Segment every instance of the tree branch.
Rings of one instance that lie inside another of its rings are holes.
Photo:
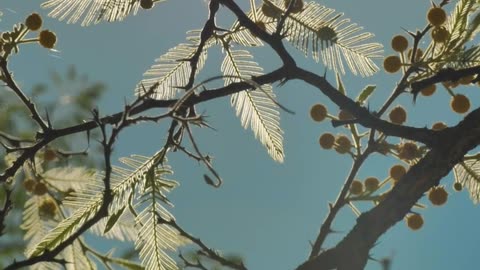
[[[432,149],[416,164],[411,167],[380,204],[360,216],[355,226],[337,246],[324,252],[299,266],[296,270],[322,270],[326,269],[351,270],[358,270],[363,269],[368,259],[368,253],[382,234],[405,216],[419,199],[432,187],[438,185],[441,179],[448,174],[455,165],[463,159],[464,155],[480,144],[480,108],[473,111],[462,121],[456,126],[440,134],[442,144]]]
[[[41,128],[43,132],[47,132],[50,129],[44,121],[36,109],[35,105],[22,91],[16,84],[9,71],[7,65],[7,60],[0,56],[0,68],[3,74],[3,78],[8,87],[11,88],[24,104],[30,112],[33,120],[35,120]]]

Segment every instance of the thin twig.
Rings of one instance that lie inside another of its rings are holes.
[[[229,267],[233,269],[242,270],[248,270],[242,262],[238,263],[237,262],[233,262],[223,257],[213,250],[204,244],[200,239],[195,237],[184,230],[178,225],[174,219],[166,220],[158,216],[159,222],[167,224],[171,226],[177,230],[182,236],[187,238],[201,248],[204,253],[211,259],[216,261],[225,266]]]
[[[41,128],[44,133],[50,129],[40,115],[37,110],[35,105],[22,91],[17,85],[14,80],[11,76],[9,69],[8,71],[7,63],[6,59],[0,56],[0,68],[3,74],[3,78],[8,87],[14,91],[14,92],[20,99],[31,113],[32,119],[36,121]]]

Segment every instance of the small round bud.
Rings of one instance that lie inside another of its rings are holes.
[[[292,8],[291,9],[291,13],[298,13],[302,11],[304,7],[304,1],[302,0],[284,0],[284,5],[285,9],[289,7],[291,1],[295,1]]]
[[[316,104],[312,106],[310,110],[310,115],[313,120],[317,122],[320,122],[324,120],[327,116],[327,110],[325,106],[321,104]]]
[[[462,184],[459,182],[455,182],[453,186],[454,190],[458,192],[462,190],[463,188]]]
[[[445,123],[441,122],[437,122],[432,125],[432,130],[438,131],[447,128],[447,125]]]
[[[417,214],[410,214],[412,215],[408,215],[406,219],[407,226],[412,230],[418,230],[423,226],[424,222],[424,221],[421,215]]]
[[[438,7],[433,7],[428,11],[427,16],[427,18],[428,22],[434,26],[439,26],[443,24],[447,19],[447,15],[445,11],[442,8]]]
[[[417,157],[418,153],[418,148],[416,144],[412,142],[406,142],[402,144],[401,144],[398,149],[398,155],[400,159],[408,160],[412,160]]]
[[[336,142],[335,149],[336,151],[341,154],[344,154],[349,152],[352,145],[350,140],[347,136],[343,135],[340,135],[336,137],[335,144]]]
[[[390,55],[392,56],[389,56],[384,59],[383,66],[386,72],[390,73],[394,73],[400,70],[401,66],[401,61],[399,57],[395,55]]]
[[[43,200],[39,206],[39,211],[40,215],[50,218],[53,218],[57,213],[57,206],[55,202],[50,198],[45,198],[47,199]]]
[[[350,193],[353,195],[359,195],[363,193],[363,183],[361,181],[355,180],[351,183],[350,189]]]
[[[32,31],[36,31],[40,29],[42,25],[42,20],[41,16],[37,13],[32,13],[27,17],[25,21],[25,25],[28,29]]]
[[[333,148],[335,140],[335,138],[333,134],[329,133],[325,133],[320,136],[319,141],[320,146],[324,149],[329,149]]]
[[[141,0],[140,3],[140,5],[142,8],[147,10],[152,8],[154,4],[153,1],[154,0]]]
[[[24,179],[23,185],[26,191],[31,192],[33,191],[37,182],[33,179],[26,179],[25,181]]]
[[[437,85],[433,84],[426,87],[427,88],[422,89],[420,93],[424,96],[430,96],[434,94],[436,90],[436,86]]]
[[[390,177],[396,182],[400,180],[406,173],[407,172],[404,166],[397,164],[399,165],[395,165],[390,168],[389,173]]]
[[[399,52],[404,52],[408,47],[408,40],[402,35],[398,35],[394,37],[393,37],[391,41],[391,46],[394,51]]]
[[[470,109],[470,102],[468,98],[464,95],[460,94],[456,94],[456,95],[452,97],[450,104],[452,110],[455,112],[460,114],[465,113]]]
[[[431,34],[432,40],[438,43],[445,43],[449,38],[450,34],[448,31],[445,27],[436,27],[432,30]]]
[[[44,47],[48,49],[52,49],[54,47],[57,40],[55,33],[52,32],[48,30],[44,30],[40,32],[39,37],[39,43]]]
[[[448,194],[444,188],[443,186],[436,186],[438,187],[433,187],[429,190],[428,194],[428,198],[433,205],[440,206],[446,203],[446,202],[448,198]]]
[[[46,194],[48,190],[46,184],[42,182],[38,182],[35,186],[33,192],[36,195],[40,196]]]
[[[398,106],[391,110],[391,111],[389,115],[389,118],[391,122],[398,125],[402,125],[405,121],[406,123],[407,115],[407,114],[405,110],[402,106]]]
[[[378,189],[380,181],[375,177],[370,177],[365,180],[364,184],[367,191],[372,192]]]

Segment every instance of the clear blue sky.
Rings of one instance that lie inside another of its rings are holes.
[[[170,160],[175,172],[174,176],[182,185],[171,194],[171,200],[177,206],[172,210],[180,224],[211,246],[226,253],[236,253],[243,256],[249,269],[293,269],[306,259],[309,251],[309,241],[313,241],[321,223],[327,213],[327,202],[334,201],[352,161],[333,152],[321,150],[317,143],[318,136],[324,132],[345,133],[343,128],[334,130],[329,123],[316,124],[308,116],[309,107],[317,102],[326,103],[335,115],[338,111],[320,92],[297,81],[274,88],[280,102],[297,113],[293,115],[282,113],[281,125],[284,130],[286,160],[283,164],[274,163],[249,130],[244,131],[230,106],[227,97],[201,106],[208,116],[209,123],[219,131],[197,130],[199,145],[215,157],[215,166],[226,181],[221,189],[214,189],[204,183],[202,178],[205,168],[177,153],[171,155]],[[91,81],[102,81],[108,85],[108,91],[98,104],[103,114],[109,114],[121,110],[125,98],[132,100],[134,87],[155,59],[177,44],[185,41],[186,30],[201,28],[207,15],[206,1],[170,0],[147,12],[142,10],[138,14],[118,23],[104,23],[86,28],[47,18],[44,25],[58,34],[58,53],[52,53],[37,46],[24,46],[20,55],[13,57],[11,62],[16,78],[27,93],[33,84],[47,81],[51,70],[63,71],[73,63],[79,72],[87,74]],[[401,222],[385,234],[371,254],[377,258],[393,255],[393,269],[477,269],[479,211],[469,199],[467,192],[455,193],[451,188],[453,174],[442,180],[451,195],[445,207],[433,207],[425,200],[429,208],[420,212],[424,215],[425,225],[420,231],[412,232]],[[431,1],[412,0],[398,1],[349,0],[339,1],[325,0],[320,3],[335,9],[376,35],[376,41],[385,44],[385,55],[392,54],[389,44],[391,37],[402,32],[402,27],[413,31],[425,25],[425,13]],[[410,109],[407,125],[425,126],[440,120],[452,125],[462,119],[448,110],[449,97],[445,91],[439,91],[432,99],[419,99],[414,107],[408,95],[398,101]],[[120,135],[115,154],[116,158],[132,154],[151,155],[163,144],[165,123],[157,125],[140,125]],[[370,108],[378,108],[395,84],[400,75],[388,75],[381,71],[373,77],[364,79],[348,74],[343,78],[348,90],[354,97],[365,84],[377,84],[378,89],[370,104]],[[5,15],[0,23],[0,31],[23,19],[34,10],[46,16],[47,11],[39,8],[41,1],[2,0],[0,8]],[[386,177],[388,168],[395,162],[393,158],[374,156],[361,170],[359,178],[363,179],[368,176]],[[347,233],[354,224],[355,217],[349,209],[344,209],[335,222],[333,229]],[[219,75],[220,51],[211,51],[209,61],[200,78]],[[278,63],[269,49],[256,50],[260,63],[268,72]],[[302,66],[322,74],[324,66],[303,57],[292,49]],[[470,87],[458,91],[471,95],[473,106],[478,106],[479,94],[477,89]],[[367,270],[381,269],[377,263],[369,262]],[[328,244],[334,244],[344,233],[329,238]],[[222,10],[222,18],[228,18],[230,12]],[[334,75],[330,72],[330,77],[334,83]],[[246,5],[249,1],[238,1]]]

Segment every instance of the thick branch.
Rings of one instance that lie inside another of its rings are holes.
[[[311,85],[315,86],[333,102],[338,105],[341,109],[345,109],[356,117],[358,123],[367,128],[373,128],[380,131],[389,136],[399,137],[423,143],[430,147],[439,144],[437,132],[424,128],[418,128],[405,126],[401,126],[379,119],[367,110],[366,108],[362,107],[348,97],[344,95],[330,84],[326,79],[313,73],[297,67],[294,71],[291,71],[291,76],[302,80]]]
[[[471,75],[476,75],[480,74],[480,66],[469,67],[469,68],[454,70],[456,69],[450,68],[441,70],[437,73],[431,77],[418,81],[411,83],[412,94],[416,95],[423,89],[429,86],[440,82],[453,81],[458,81],[460,78]]]
[[[56,139],[69,135],[92,130],[98,126],[93,120],[84,123],[60,129],[53,129],[43,136],[41,140],[32,146],[26,149],[4,173],[0,175],[0,183],[5,182],[9,177],[13,177],[18,170],[23,165],[25,161],[34,156],[40,149]],[[211,100],[223,97],[252,88],[250,84],[246,82],[237,82],[221,88],[204,91],[197,95],[192,95],[182,104],[189,106],[205,102]],[[179,99],[169,100],[158,100],[148,99],[131,109],[130,116],[137,115],[152,109],[159,108],[167,108],[176,104]],[[264,75],[253,78],[252,80],[261,85],[274,82],[279,81],[285,78],[287,74],[285,68],[281,68]],[[120,112],[101,118],[100,121],[105,124],[115,124],[119,122],[124,112]]]
[[[300,265],[296,270],[320,270],[327,269],[352,270],[363,269],[368,259],[368,254],[381,235],[406,215],[414,205],[431,187],[436,186],[443,177],[448,174],[455,165],[463,159],[464,155],[480,144],[480,109],[476,109],[456,126],[440,134],[442,144],[434,148],[407,172],[381,203],[369,211],[364,213],[358,218],[355,226],[337,246]]]

